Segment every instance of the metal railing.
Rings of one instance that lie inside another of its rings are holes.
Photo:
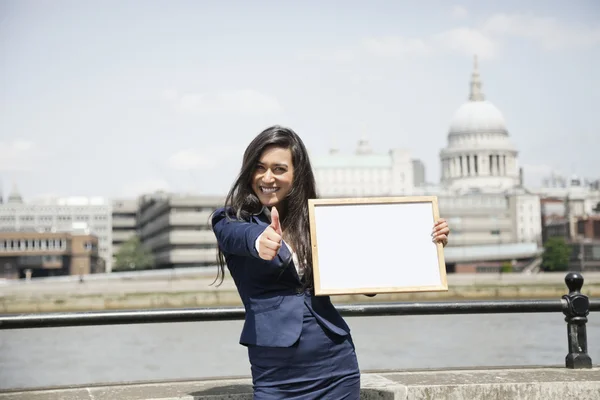
[[[587,317],[590,311],[600,311],[600,300],[591,300],[580,292],[584,282],[582,274],[570,272],[566,275],[565,280],[569,293],[556,300],[518,300],[496,301],[420,302],[401,303],[340,305],[335,307],[345,316],[387,316],[410,315],[512,313],[542,313],[563,312],[567,325],[568,351],[565,361],[566,368],[577,369],[592,368],[592,361],[587,352],[587,334],[586,329]],[[0,315],[0,330],[57,327],[132,324],[238,320],[244,319],[245,311],[243,307],[217,307],[215,308],[196,308],[157,310],[148,310],[48,313],[18,314]]]

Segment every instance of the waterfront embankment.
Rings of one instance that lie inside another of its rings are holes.
[[[227,277],[221,286],[211,285],[215,275],[201,274],[148,279],[127,277],[122,279],[116,277],[108,280],[60,281],[33,280],[28,282],[6,283],[0,287],[0,313],[60,312],[75,311],[138,309],[160,309],[190,307],[241,306],[240,300],[231,278]],[[565,273],[523,274],[448,274],[449,291],[438,292],[383,294],[370,298],[360,295],[347,295],[333,296],[332,300],[337,304],[350,303],[416,301],[531,299],[556,299],[569,292],[564,282]],[[600,297],[600,273],[594,272],[583,273],[585,280],[582,292],[590,297]]]
[[[562,400],[566,399],[589,400],[596,400],[600,398],[600,369],[572,370],[561,367],[542,367],[538,368],[519,368],[407,371],[394,371],[363,373],[361,381],[361,400],[424,400],[435,399],[472,400],[485,399],[508,400]],[[247,378],[214,379],[197,380],[126,383],[109,385],[91,385],[0,392],[0,400],[77,400],[81,399],[108,400],[222,400],[252,400],[251,380]]]

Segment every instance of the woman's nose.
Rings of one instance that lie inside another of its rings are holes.
[[[267,170],[264,175],[262,180],[266,183],[272,182],[274,179],[274,177],[271,171],[272,170]]]

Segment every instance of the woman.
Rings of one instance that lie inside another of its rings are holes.
[[[250,144],[244,153],[241,171],[226,198],[225,206],[215,211],[212,217],[212,226],[218,242],[219,277],[223,280],[225,263],[233,278],[246,310],[245,322],[241,333],[240,344],[247,346],[252,375],[255,399],[359,399],[360,373],[349,327],[332,304],[328,296],[312,296],[312,262],[307,199],[316,198],[315,181],[307,150],[298,135],[290,129],[274,125],[260,133]],[[441,219],[434,227],[434,240],[447,244],[448,225]]]

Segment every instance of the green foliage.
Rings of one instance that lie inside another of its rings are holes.
[[[566,271],[568,268],[570,257],[572,251],[570,245],[562,238],[558,237],[554,237],[548,239],[544,244],[544,251],[542,265],[545,269],[552,271]]]
[[[116,261],[113,270],[119,271],[134,270],[139,270],[150,269],[154,267],[154,260],[151,251],[145,246],[141,242],[138,236],[134,235],[121,245],[116,255]]]
[[[504,273],[511,273],[512,271],[512,264],[510,261],[506,261],[502,264],[501,268],[501,272]]]

